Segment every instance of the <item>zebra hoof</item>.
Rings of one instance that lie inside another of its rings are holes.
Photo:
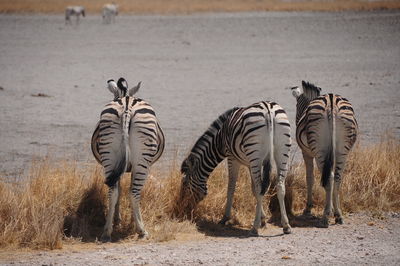
[[[322,218],[320,225],[321,228],[328,228],[329,226],[329,220],[326,216],[326,218]]]
[[[143,231],[138,233],[138,238],[141,239],[149,239],[149,235],[147,231]]]
[[[291,234],[292,232],[291,228],[289,225],[288,227],[284,227],[283,229],[283,233],[286,234]]]
[[[221,225],[226,225],[227,223],[227,222],[231,219],[225,216],[217,223]]]
[[[258,237],[259,236],[258,231],[257,229],[253,228],[252,228],[249,233],[248,236],[251,237]]]
[[[266,227],[267,224],[265,218],[261,219],[261,228]]]
[[[340,224],[340,225],[344,224],[343,219],[342,217],[336,217],[335,220],[335,224]]]
[[[107,243],[111,242],[111,236],[107,235],[102,235],[100,239],[101,242],[103,243]]]

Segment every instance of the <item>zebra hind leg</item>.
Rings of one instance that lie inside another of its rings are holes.
[[[265,216],[265,213],[263,214],[263,210],[262,202],[264,194],[264,192],[268,190],[269,186],[269,181],[268,179],[268,184],[263,182],[262,176],[263,168],[262,164],[260,160],[254,160],[250,165],[250,172],[252,180],[252,183],[253,193],[256,199],[256,205],[255,218],[253,224],[253,226],[250,232],[251,237],[252,236],[258,236],[258,230],[261,226],[261,222],[262,218],[263,215]]]
[[[290,226],[286,210],[285,203],[285,179],[286,179],[288,164],[287,166],[288,158],[288,157],[283,156],[279,156],[282,154],[277,154],[275,157],[276,164],[277,168],[277,185],[276,183],[277,191],[277,195],[279,203],[281,216],[281,223],[283,228],[283,232],[286,234],[290,234],[291,232],[291,226]],[[287,151],[286,155],[289,151],[287,149]]]
[[[314,169],[313,158],[303,153],[303,156],[306,168],[306,173],[307,193],[307,199],[306,206],[303,212],[303,215],[310,216],[311,216],[311,211],[313,207],[312,192],[313,191],[314,179],[313,171]]]
[[[120,206],[121,190],[121,185],[119,181],[117,185],[118,187],[118,197],[117,202],[115,208],[114,221],[114,225],[119,225],[121,221]]]
[[[119,187],[119,182],[118,180],[117,184],[112,187],[109,187],[109,193],[108,191],[109,199],[109,208],[108,213],[106,219],[106,223],[104,227],[102,235],[100,239],[103,242],[110,242],[111,240],[111,236],[113,224],[113,219],[115,211],[115,209],[118,199],[119,195],[118,185]]]
[[[332,208],[333,180],[333,172],[331,172],[328,183],[325,187],[326,196],[325,205],[324,211],[322,219],[322,227],[327,228],[329,227],[329,217],[331,216],[332,212]]]
[[[148,232],[145,230],[144,225],[142,219],[140,208],[141,190],[147,177],[147,171],[143,171],[145,172],[132,172],[131,198],[132,217],[134,222],[135,230],[136,234],[138,232],[139,238],[148,238]],[[142,170],[146,170],[148,169],[144,169]]]
[[[341,224],[345,223],[343,221],[342,212],[340,206],[340,199],[339,195],[341,183],[341,174],[343,167],[338,167],[337,165],[335,172],[334,180],[333,197],[333,206],[335,219],[335,223],[337,224]]]
[[[266,214],[263,207],[261,205],[261,227],[265,227],[266,225]],[[256,199],[256,191],[253,179],[251,179],[251,186],[253,195]]]

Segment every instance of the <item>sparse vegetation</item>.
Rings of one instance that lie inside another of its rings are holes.
[[[38,249],[48,248],[52,249],[61,248],[64,241],[69,240],[94,242],[100,236],[105,220],[107,201],[107,188],[103,183],[102,171],[100,166],[94,164],[83,169],[74,162],[54,162],[48,158],[41,160],[34,160],[28,180],[12,183],[0,181],[0,248],[15,248],[26,247]],[[219,166],[211,175],[208,183],[209,194],[191,213],[192,220],[182,219],[181,212],[186,202],[179,202],[181,176],[177,163],[167,174],[154,172],[149,177],[143,191],[141,205],[145,225],[151,236],[150,241],[167,241],[175,238],[177,234],[192,234],[208,226],[210,230],[223,230],[216,224],[222,216],[226,198],[227,174],[225,165]],[[400,139],[386,136],[379,144],[366,147],[356,147],[348,161],[343,183],[341,200],[344,212],[351,212],[365,210],[374,212],[393,211],[400,211],[400,166],[398,162],[400,155]],[[249,229],[254,216],[255,202],[251,193],[248,171],[242,167],[240,177],[238,181],[233,208],[233,227],[238,230]],[[305,185],[305,172],[302,163],[292,167],[287,180],[287,199],[294,215],[299,214],[304,207],[306,190]],[[130,179],[127,174],[123,179],[123,194],[121,200],[122,223],[118,226],[113,234],[113,240],[134,239],[130,216],[129,201],[127,197]],[[314,196],[317,214],[321,214],[324,198],[323,189],[316,184]],[[276,207],[272,188],[265,201],[265,210],[269,209],[276,219]],[[316,170],[315,177],[320,176]]]
[[[218,1],[210,0],[137,0],[133,1],[129,0],[117,0],[113,1],[120,6],[120,13],[153,14],[184,14],[196,12],[228,12],[251,11],[326,11],[357,10],[387,9],[400,8],[400,2],[395,0],[383,1],[340,0],[328,1],[321,0],[317,1],[313,0],[297,1],[267,0],[222,0]],[[98,0],[17,0],[11,1],[7,0],[0,0],[0,12],[13,13],[63,13],[67,5],[81,5],[85,7],[87,12],[99,14],[100,11],[105,2]]]

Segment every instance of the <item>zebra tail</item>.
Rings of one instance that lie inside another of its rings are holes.
[[[321,183],[323,187],[326,187],[329,181],[329,179],[331,172],[333,168],[333,164],[334,160],[333,156],[332,147],[330,147],[330,149],[325,158],[324,163],[321,180]]]
[[[122,137],[121,150],[122,150],[115,167],[107,177],[105,183],[110,187],[114,187],[117,182],[119,181],[121,176],[126,172],[129,158],[129,131],[131,115],[129,112],[125,111],[122,116],[122,133],[123,133]]]
[[[274,123],[272,117],[271,112],[269,112],[266,118],[267,130],[269,130],[269,137],[268,135],[269,140],[268,147],[269,149],[267,157],[264,159],[263,166],[263,177],[261,187],[261,195],[265,194],[270,185],[271,162],[271,161],[273,157],[274,129]]]
[[[331,110],[330,115],[328,114],[328,121],[330,128],[329,133],[331,136],[328,151],[325,157],[321,180],[322,186],[325,188],[328,184],[331,173],[334,166],[336,162],[335,158],[336,142],[336,131],[335,116],[333,106],[333,100],[331,95]]]

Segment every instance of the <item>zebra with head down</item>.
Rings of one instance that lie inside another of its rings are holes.
[[[290,125],[285,111],[275,102],[262,101],[246,107],[230,109],[216,119],[194,145],[189,155],[182,164],[181,169],[183,175],[181,191],[181,200],[191,200],[195,205],[207,195],[207,180],[211,172],[224,158],[228,158],[229,176],[227,198],[224,215],[220,222],[224,224],[230,219],[234,193],[240,165],[244,165],[249,168],[251,176],[253,194],[257,202],[254,222],[250,234],[257,235],[265,215],[262,205],[262,199],[270,184],[270,173],[272,164],[275,160],[277,171],[277,192],[281,213],[281,220],[284,233],[290,233],[291,229],[287,216],[284,202],[285,188],[285,179],[287,174],[289,154],[291,144],[290,131]]]
[[[296,123],[296,139],[298,144],[302,150],[306,168],[307,192],[307,204],[303,214],[309,215],[313,206],[312,199],[312,190],[314,181],[313,170],[313,159],[315,158],[319,169],[321,173],[321,181],[322,185],[325,189],[326,195],[325,207],[322,222],[322,226],[329,227],[329,217],[332,211],[332,202],[335,218],[335,222],[339,224],[343,223],[342,213],[340,208],[339,193],[342,176],[347,156],[354,145],[358,132],[358,126],[351,103],[345,98],[339,95],[335,95],[330,93],[320,96],[321,88],[317,87],[310,83],[302,81],[302,89],[298,87],[292,87],[292,94],[297,100]]]
[[[119,208],[120,180],[122,175],[126,172],[131,172],[131,192],[130,197],[133,217],[135,225],[135,232],[139,234],[139,237],[146,237],[148,234],[144,227],[141,216],[140,205],[141,190],[148,175],[150,166],[158,160],[163,152],[165,144],[164,135],[154,111],[150,104],[141,99],[133,96],[139,89],[141,83],[129,90],[126,80],[121,77],[116,84],[113,79],[108,81],[108,88],[114,95],[114,100],[105,105],[101,113],[100,119],[92,136],[91,145],[92,151],[97,161],[104,167],[105,181],[109,188],[109,208],[103,232],[101,238],[102,242],[107,242],[111,240],[113,218],[116,223],[120,221]]]

